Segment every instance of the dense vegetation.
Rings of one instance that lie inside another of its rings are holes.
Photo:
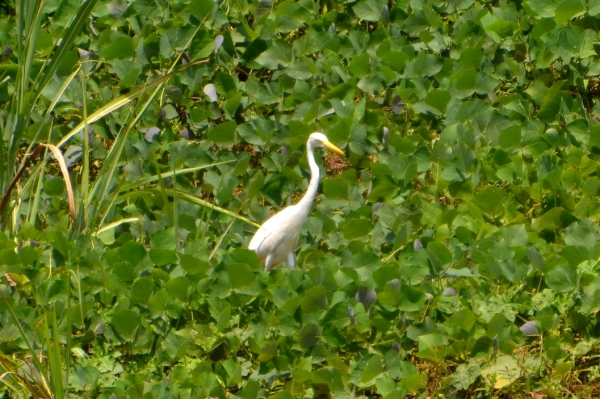
[[[399,398],[442,394],[448,397],[589,397],[600,393],[600,291],[598,234],[600,167],[600,5],[582,0],[422,0],[400,1],[146,0],[11,0],[0,5],[0,145],[0,273],[0,372],[4,397],[195,398]],[[296,267],[263,272],[255,254],[245,249],[258,224],[302,195],[309,176],[303,145],[312,131],[323,131],[348,157],[324,156],[322,187],[300,240]]]

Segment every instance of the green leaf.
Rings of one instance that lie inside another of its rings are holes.
[[[155,265],[160,266],[164,266],[170,264],[177,263],[177,258],[176,253],[174,250],[158,248],[152,248],[149,252],[150,258]]]
[[[266,50],[262,52],[256,57],[255,62],[268,69],[275,70],[287,67],[292,62],[292,48],[282,41],[275,41],[270,44]]]
[[[577,284],[577,273],[575,268],[571,266],[567,265],[560,265],[554,267],[547,273],[545,281],[548,287],[558,292],[568,292],[572,291],[576,288]]]
[[[420,52],[418,56],[410,63],[412,74],[415,76],[423,76],[428,77],[436,74],[442,69],[443,65],[442,60],[438,57],[434,55],[425,53],[426,52]]]
[[[327,179],[323,181],[323,191],[326,197],[330,199],[335,199],[348,200],[348,191],[349,187],[348,183],[344,180],[340,178],[334,179]]]
[[[159,291],[152,296],[148,302],[148,307],[151,311],[156,312],[161,312],[165,310],[167,303],[169,299],[169,294],[165,291]]]
[[[158,231],[150,237],[150,246],[154,249],[162,249],[175,250],[177,246],[177,240],[175,231],[174,227]]]
[[[138,264],[144,259],[146,255],[146,251],[144,246],[134,241],[129,241],[119,248],[119,256],[121,261],[129,261],[134,267]]]
[[[496,358],[492,364],[481,371],[482,376],[489,376],[494,385],[493,385],[495,389],[500,389],[508,386],[517,380],[521,374],[521,369],[518,363],[512,356],[502,355]]]
[[[271,396],[269,396],[269,398],[274,399],[294,399],[294,397],[292,393],[290,391],[286,390],[283,390]]]
[[[361,383],[368,385],[374,380],[378,378],[383,372],[383,363],[381,355],[373,355],[367,363],[363,370],[362,369]]]
[[[480,367],[477,361],[473,359],[469,359],[468,364],[463,364],[459,365],[451,377],[452,384],[456,389],[465,390],[469,389],[475,382],[480,375]]]
[[[119,36],[114,40],[109,43],[103,50],[103,55],[106,60],[123,59],[133,57],[134,53],[134,46],[132,38],[128,36]]]
[[[1,250],[0,251],[0,264],[5,265],[16,265],[20,263],[19,255],[13,250],[9,249],[3,249]]]
[[[260,352],[258,359],[261,362],[267,362],[273,358],[278,355],[277,345],[273,342],[269,342],[263,346]]]
[[[372,229],[372,224],[370,220],[366,219],[353,219],[351,220],[347,220],[340,225],[340,229],[346,240],[351,240],[367,236]]]
[[[306,350],[312,347],[318,343],[321,338],[321,334],[318,325],[312,322],[306,324],[302,329],[299,335],[299,341],[302,348]]]
[[[168,293],[174,297],[184,302],[188,300],[188,290],[191,285],[191,283],[187,277],[183,276],[179,276],[172,279],[167,282],[165,286]]]
[[[554,17],[554,13],[556,9],[564,0],[528,0],[526,3],[527,8],[531,11],[533,15],[544,17]]]
[[[353,57],[349,64],[348,68],[353,74],[359,78],[366,76],[370,73],[370,56],[366,53],[362,53],[354,57]]]
[[[384,63],[388,65],[396,71],[396,72],[401,73],[403,72],[407,61],[411,58],[405,53],[398,51],[391,50],[393,51],[386,52],[382,59]]]
[[[243,63],[248,63],[254,60],[261,54],[269,48],[267,42],[261,39],[256,39],[250,43],[240,58],[245,62]]]
[[[137,303],[146,304],[154,291],[154,287],[155,283],[151,278],[143,277],[136,280],[132,286],[131,297],[132,302]]]
[[[191,0],[188,6],[189,12],[197,18],[201,23],[208,19],[211,14],[215,4],[212,0]]]
[[[183,269],[190,275],[203,274],[207,273],[211,268],[210,264],[208,262],[190,254],[176,254],[179,258],[180,264]]]
[[[584,221],[578,221],[568,226],[565,230],[565,243],[568,245],[578,245],[583,246],[589,249],[593,248],[598,241],[596,235],[595,229],[588,220]]]
[[[503,209],[504,199],[504,195],[503,190],[499,188],[494,186],[487,186],[477,193],[477,194],[472,201],[476,206],[484,212],[497,216],[501,213]]]
[[[314,72],[310,65],[309,61],[298,60],[289,65],[286,69],[286,73],[291,77],[295,79],[304,80],[308,79],[312,77]]]
[[[584,4],[579,0],[565,0],[555,9],[554,14],[555,19],[557,24],[561,25],[566,23],[578,14],[584,12],[585,8]]]
[[[237,289],[256,285],[255,276],[253,272],[250,267],[246,264],[237,263],[233,263],[228,265],[226,269],[233,289]]]
[[[552,123],[557,120],[564,106],[570,108],[572,102],[572,98],[569,93],[563,92],[559,92],[559,93],[551,95],[545,98],[537,115],[538,119],[546,123]]]
[[[242,101],[242,97],[243,93],[239,92],[224,102],[223,108],[229,118],[234,118],[240,107]]]
[[[381,14],[382,9],[375,0],[360,0],[357,4],[353,6],[353,11],[357,17],[366,21],[370,21],[375,22],[380,20]]]
[[[112,318],[111,323],[113,327],[119,334],[123,338],[128,341],[132,341],[136,330],[139,325],[141,320],[140,315],[136,312],[127,309],[123,309],[115,313]]]
[[[448,104],[451,99],[451,95],[448,91],[436,89],[432,89],[427,95],[425,99],[426,103],[431,106],[442,112],[444,112]]]
[[[219,94],[226,96],[231,96],[235,94],[238,90],[236,82],[234,78],[229,74],[225,72],[220,72],[217,76],[214,83]]]
[[[549,227],[553,228],[556,227],[560,228],[565,227],[572,223],[575,217],[563,209],[559,207],[555,207],[546,212],[533,223],[532,227],[539,231]]]
[[[400,385],[405,388],[408,392],[415,393],[424,390],[427,386],[428,380],[425,374],[416,373],[414,374],[408,375],[401,380]]]
[[[47,195],[52,196],[62,196],[64,192],[65,187],[65,183],[63,179],[57,177],[46,180],[44,184],[44,191]]]
[[[504,39],[512,36],[514,31],[513,28],[513,24],[509,21],[502,19],[497,19],[497,20],[488,25],[485,26],[486,31],[498,35],[500,39]],[[491,38],[494,38],[493,34]]]
[[[511,225],[506,227],[502,229],[502,235],[506,243],[509,247],[518,246],[525,246],[529,243],[529,239],[527,233],[526,228],[524,224],[517,225]]]
[[[521,126],[512,126],[502,130],[499,137],[498,144],[502,149],[508,149],[514,147],[519,146],[521,139]]]
[[[437,333],[423,335],[418,338],[418,345],[419,351],[417,354],[418,357],[435,363],[439,363],[443,361],[446,351],[446,345],[441,335]]]
[[[325,287],[321,285],[310,288],[306,291],[302,303],[302,311],[305,313],[309,313],[327,310],[329,308],[327,296]]]
[[[216,143],[224,144],[233,143],[237,126],[235,121],[229,121],[220,124],[209,130],[207,135],[208,139]]]

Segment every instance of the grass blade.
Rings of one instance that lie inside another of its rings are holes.
[[[60,150],[56,146],[49,144],[41,144],[50,149],[53,153],[58,162],[65,181],[67,192],[69,204],[70,215],[72,223],[75,223],[76,219],[75,201],[74,196],[73,187],[70,180],[69,172],[67,167],[63,156]]]
[[[92,233],[93,236],[97,236],[104,232],[117,227],[125,223],[139,222],[139,218],[135,217],[131,217],[133,218],[125,218],[109,224],[97,230],[96,232]]]
[[[63,156],[59,149],[55,146],[50,144],[39,144],[32,153],[27,156],[22,166],[13,179],[10,184],[0,203],[0,215],[2,215],[10,197],[12,190],[16,185],[27,166],[37,157],[42,148],[47,148],[51,150],[58,162],[65,181],[68,196],[70,216],[73,223],[75,220],[75,203],[73,190],[68,170]]]
[[[48,65],[45,67],[40,75],[40,79],[36,82],[35,89],[37,96],[35,100],[40,96],[43,90],[49,83],[66,54],[71,49],[74,42],[84,26],[89,22],[89,17],[98,0],[88,0],[83,2],[78,10],[73,16],[65,29],[60,36],[62,40],[59,40],[52,53],[52,57]]]
[[[188,193],[178,192],[179,198],[194,204],[200,205],[232,217],[238,220],[256,227],[259,229],[260,225],[240,215],[226,209],[213,204],[208,201],[196,197]],[[173,196],[174,194],[172,189],[165,189],[165,193],[170,196]],[[159,191],[156,189],[149,189],[152,191]]]
[[[89,205],[88,201],[89,193],[89,183],[90,161],[89,126],[87,122],[87,104],[86,75],[82,71],[81,76],[82,104],[83,108],[83,120],[84,124],[83,135],[83,163],[81,173],[81,189],[79,190],[82,201],[81,211],[82,217],[79,221],[78,231],[80,231],[83,225],[87,224],[89,213]]]

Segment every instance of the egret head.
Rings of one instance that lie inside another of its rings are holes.
[[[340,155],[344,155],[343,151],[331,143],[326,136],[322,133],[318,132],[313,132],[309,137],[307,145],[314,148],[318,147],[325,148]]]

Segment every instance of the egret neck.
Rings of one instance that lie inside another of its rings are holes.
[[[309,185],[307,190],[305,194],[302,198],[297,205],[302,211],[305,218],[308,217],[313,202],[317,192],[320,178],[320,171],[318,166],[314,158],[314,150],[316,142],[312,140],[308,140],[307,147],[307,155],[309,166],[311,173],[311,177]]]

